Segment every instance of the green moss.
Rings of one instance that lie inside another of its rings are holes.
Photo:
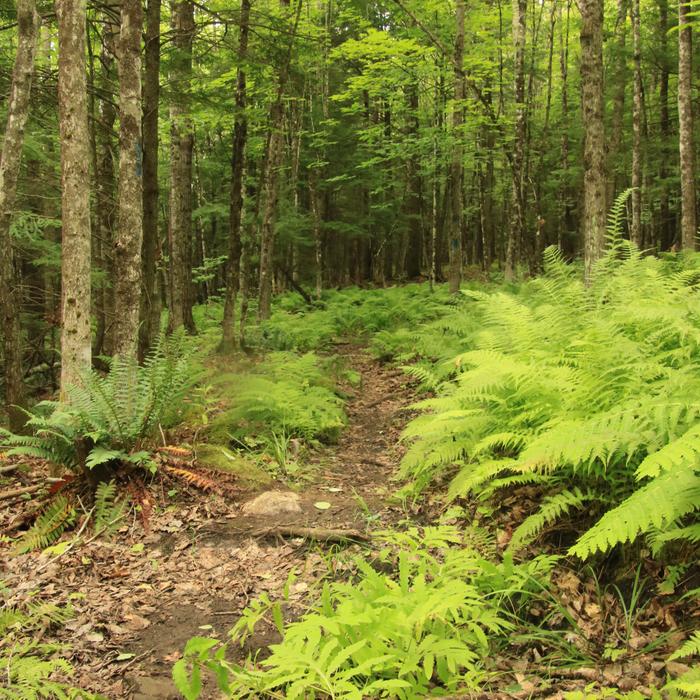
[[[206,468],[222,471],[236,475],[244,485],[254,487],[268,485],[273,481],[270,475],[245,456],[236,453],[220,445],[212,444],[202,444],[197,446],[196,452],[198,464]]]

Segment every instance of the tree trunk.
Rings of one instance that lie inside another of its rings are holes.
[[[642,124],[642,84],[641,61],[640,12],[639,0],[632,0],[631,17],[632,17],[634,72],[633,121],[632,178],[632,214],[630,230],[630,238],[639,248],[642,244],[642,230],[641,217],[642,195],[641,189],[642,185],[642,159],[641,146]]]
[[[287,54],[279,73],[277,95],[270,108],[269,125],[270,130],[267,155],[267,162],[262,194],[264,203],[261,225],[258,316],[259,319],[269,319],[271,311],[274,244],[274,221],[279,195],[279,172],[284,151],[283,119],[284,115],[284,97],[290,69],[293,48],[302,8],[303,0],[298,0],[294,24],[290,36]],[[283,6],[290,3],[281,0]]]
[[[169,236],[171,304],[168,327],[171,332],[182,326],[193,332],[191,320],[192,286],[190,269],[192,238],[192,157],[194,141],[193,128],[190,116],[190,95],[192,72],[192,46],[194,34],[194,18],[193,5],[190,0],[173,0],[171,8],[171,23],[174,36],[175,54],[172,61],[171,81],[173,85],[173,97],[170,109],[171,127],[171,171]]]
[[[86,24],[86,0],[57,0],[59,54],[58,67],[58,95],[61,154],[62,218],[62,324],[61,347],[61,399],[66,400],[69,387],[80,384],[91,368],[91,328],[90,324],[91,274],[91,236],[90,215],[89,142],[87,92],[85,64]]]
[[[580,0],[582,19],[580,39],[581,47],[581,80],[583,121],[585,128],[583,212],[582,220],[583,228],[585,278],[590,281],[594,262],[602,255],[604,248],[606,220],[605,152],[602,37],[603,33],[603,0]]]
[[[511,219],[507,241],[504,276],[508,282],[514,278],[519,250],[523,240],[524,226],[524,167],[526,132],[525,73],[525,64],[527,0],[513,0],[513,35],[515,71],[514,82],[514,96],[516,109],[513,151],[511,164],[512,172],[511,199]]]
[[[622,144],[625,110],[624,111],[627,82],[627,28],[628,0],[617,0],[617,12],[614,39],[614,53],[610,72],[613,89],[611,122],[608,146],[608,178],[606,194],[606,208],[611,206],[618,190],[620,181],[627,182],[626,159],[621,148]]]
[[[119,78],[120,147],[119,160],[118,218],[114,249],[115,289],[115,354],[125,359],[137,357],[142,277],[143,206],[142,159],[141,55],[141,38],[143,21],[141,0],[121,0],[121,23],[118,60]]]
[[[229,251],[220,352],[230,352],[235,345],[235,307],[240,284],[241,234],[244,182],[243,177],[247,135],[246,94],[247,85],[246,80],[245,64],[248,48],[250,12],[250,0],[242,0],[239,27],[239,34],[237,81],[235,100],[236,111],[233,136],[231,172]]]
[[[695,250],[696,222],[696,191],[694,179],[694,156],[692,86],[692,36],[691,19],[688,15],[690,11],[686,0],[679,0],[679,39],[678,90],[680,171],[682,204],[681,215],[681,242],[683,249]]]
[[[3,342],[5,401],[10,430],[17,432],[23,428],[25,420],[21,407],[25,404],[22,364],[22,346],[20,320],[20,303],[10,231],[10,222],[15,200],[20,169],[25,127],[29,112],[29,104],[40,25],[40,19],[33,0],[17,0],[18,44],[13,71],[11,88],[7,106],[7,119],[0,159],[0,248],[3,252],[0,258],[0,312],[3,322]]]
[[[159,204],[158,165],[158,138],[160,82],[160,38],[161,0],[148,0],[147,9],[145,41],[145,63],[143,93],[143,224],[142,268],[143,280],[142,287],[140,345],[139,353],[140,359],[144,358],[160,328],[160,318],[161,304],[159,295],[156,270],[159,246],[158,210]]]
[[[452,122],[452,127],[454,143],[450,171],[450,225],[448,237],[449,243],[449,293],[458,293],[461,284],[462,272],[462,229],[463,207],[462,195],[463,173],[463,165],[462,130],[464,122],[464,104],[465,93],[464,76],[465,0],[456,0],[456,36],[454,54],[454,104]]]
[[[668,57],[668,0],[658,0],[659,9],[660,63],[659,88],[661,155],[659,162],[659,179],[661,184],[659,224],[660,228],[657,238],[659,250],[663,250],[672,245],[674,233],[673,221],[669,202],[668,163],[671,158],[671,133],[669,107],[669,89],[670,67]]]

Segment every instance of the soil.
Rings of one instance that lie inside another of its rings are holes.
[[[332,568],[337,575],[340,564],[331,554],[340,547],[360,550],[361,544],[316,543],[302,537],[274,536],[280,526],[361,532],[393,524],[405,514],[390,499],[393,489],[391,480],[402,454],[398,436],[410,415],[409,407],[415,397],[412,381],[400,371],[373,360],[360,346],[340,345],[337,351],[360,377],[359,385],[342,387],[347,397],[348,425],[337,443],[307,453],[302,472],[295,481],[264,487],[264,491],[297,492],[300,513],[244,514],[242,507],[261,492],[239,490],[235,498],[188,489],[169,499],[164,485],[155,483],[151,490],[157,505],[149,519],[146,534],[136,518],[111,540],[95,539],[53,559],[39,552],[5,559],[2,580],[12,593],[9,603],[20,603],[35,595],[54,604],[71,604],[76,615],[65,627],[45,632],[44,640],[70,642],[69,659],[77,669],[73,684],[113,699],[155,700],[178,697],[169,674],[189,637],[213,635],[223,639],[249,601],[263,594],[279,598],[292,570],[296,576],[285,613],[292,617],[301,609],[310,589]],[[262,626],[241,653],[262,648],[278,640],[276,631]],[[14,519],[12,504],[5,502],[0,510],[1,526]]]

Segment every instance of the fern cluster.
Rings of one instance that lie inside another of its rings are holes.
[[[40,629],[52,624],[62,624],[71,616],[71,610],[40,602],[13,608],[6,604],[0,605],[0,683],[0,700],[37,700],[41,698],[54,698],[61,700],[72,698],[93,698],[93,696],[70,686],[58,678],[68,678],[73,672],[71,665],[58,654],[63,650],[59,645],[37,641],[33,638]]]
[[[125,462],[141,467],[154,468],[149,452],[143,449],[161,426],[167,427],[178,422],[186,409],[184,401],[196,378],[183,333],[167,337],[163,336],[141,367],[131,360],[114,359],[105,375],[94,372],[85,377],[82,385],[69,388],[68,402],[43,401],[29,415],[28,426],[33,432],[29,435],[14,435],[3,430],[0,441],[9,453],[41,458],[75,471],[90,469],[103,464]]]
[[[214,419],[209,427],[208,436],[213,442],[239,444],[251,438],[269,440],[276,435],[328,442],[333,442],[346,422],[341,398],[336,392],[333,382],[323,361],[313,353],[299,355],[289,352],[271,352],[247,373],[223,376],[218,379],[218,389],[227,404],[227,409]]]
[[[582,558],[647,533],[656,549],[672,539],[700,540],[700,526],[695,515],[700,505],[700,303],[696,256],[674,263],[643,256],[628,242],[613,236],[609,252],[600,262],[590,287],[583,286],[577,271],[563,262],[555,248],[545,252],[545,274],[514,292],[467,292],[479,326],[461,338],[461,351],[445,363],[451,371],[433,370],[431,386],[438,394],[418,405],[425,412],[408,426],[404,436],[410,445],[401,469],[417,492],[434,480],[450,477],[450,496],[490,496],[499,489],[525,483],[541,485],[547,495],[540,509],[515,532],[512,547],[521,547],[564,513],[610,510],[571,550]],[[464,327],[457,313],[454,327]]]
[[[416,533],[391,537],[400,548],[386,547],[377,556],[384,564],[381,571],[359,557],[355,562],[357,577],[350,582],[326,584],[316,605],[299,620],[284,626],[280,605],[265,600],[251,606],[230,634],[232,643],[243,643],[261,617],[271,615],[284,639],[270,648],[271,654],[262,664],[241,666],[227,660],[225,646],[213,652],[217,640],[198,638],[189,641],[184,658],[176,664],[172,674],[181,693],[189,700],[199,697],[201,666],[214,671],[222,691],[234,698],[286,697],[290,700],[328,697],[350,699],[389,697],[412,700],[435,694],[434,688],[463,692],[478,689],[486,677],[485,662],[495,645],[506,638],[513,626],[508,593],[511,584],[522,593],[528,580],[540,591],[553,562],[544,559],[516,567],[510,560],[500,564],[487,563],[477,553],[451,545],[460,538],[453,532],[446,538]],[[432,541],[438,549],[430,549],[425,543]]]

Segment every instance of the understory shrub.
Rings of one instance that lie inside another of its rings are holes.
[[[544,588],[554,559],[543,557],[526,564],[514,565],[511,559],[501,563],[488,562],[478,552],[460,547],[461,535],[449,529],[427,528],[425,532],[392,533],[373,563],[359,557],[354,560],[355,574],[350,581],[325,584],[319,599],[300,620],[284,625],[280,605],[264,598],[251,606],[231,632],[229,644],[242,645],[262,618],[271,616],[284,640],[270,647],[270,656],[258,664],[252,659],[241,665],[227,660],[227,648],[214,639],[194,638],[186,646],[184,658],[176,664],[172,674],[181,693],[190,700],[200,696],[202,667],[214,672],[221,690],[233,698],[268,698],[307,699],[331,697],[344,700],[383,697],[417,700],[442,691],[476,691],[488,676],[488,656],[515,626],[516,614],[534,592]]]
[[[297,437],[305,440],[336,441],[345,422],[342,399],[337,393],[327,363],[313,353],[298,355],[291,352],[272,352],[267,355],[248,372],[241,374],[227,375],[219,380],[218,390],[223,393],[227,408],[213,420],[208,431],[209,439],[220,444],[229,442],[242,443],[252,438],[271,439],[275,436]]]
[[[40,631],[51,625],[61,625],[71,616],[71,609],[40,602],[20,607],[9,605],[0,598],[0,669],[0,699],[13,700],[36,700],[40,698],[55,698],[59,700],[97,698],[66,683],[64,679],[69,678],[73,672],[71,665],[59,655],[65,650],[58,644],[42,642],[35,639]],[[3,585],[0,581],[0,594]]]
[[[186,399],[196,380],[197,374],[183,333],[167,337],[163,335],[141,367],[135,361],[114,358],[106,375],[93,371],[85,377],[82,386],[69,387],[67,402],[43,401],[30,412],[27,424],[31,435],[14,435],[6,431],[0,432],[0,442],[9,455],[21,455],[45,459],[56,465],[78,472],[104,465],[123,463],[154,470],[148,447],[158,430],[177,424],[187,410]]]
[[[480,325],[462,339],[462,351],[449,361],[453,375],[433,383],[438,395],[417,405],[425,412],[408,426],[403,437],[410,445],[400,471],[416,494],[435,480],[450,478],[449,497],[489,498],[502,489],[525,485],[537,486],[544,495],[540,508],[515,531],[510,549],[520,549],[564,515],[607,512],[570,550],[582,558],[645,534],[655,552],[671,541],[700,542],[700,526],[696,514],[700,504],[700,309],[697,256],[689,255],[675,265],[641,254],[631,243],[615,238],[608,253],[599,263],[588,288],[554,248],[545,253],[545,275],[524,285],[517,293],[468,291]]]

